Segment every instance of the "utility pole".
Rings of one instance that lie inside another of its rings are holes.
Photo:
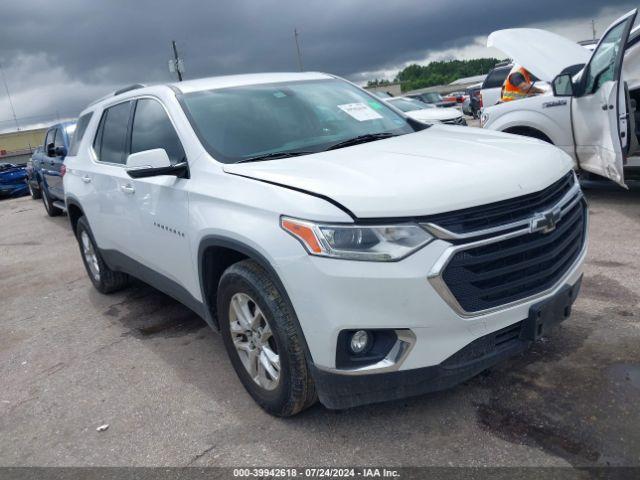
[[[302,58],[298,39],[299,33],[295,27],[294,29],[294,38],[297,52],[297,56],[299,69],[302,72],[304,69],[302,61]]]
[[[177,73],[178,81],[183,81],[184,64],[183,60],[178,56],[177,46],[175,40],[170,43],[172,44],[173,58],[169,60],[169,70],[172,74],[173,72]]]
[[[12,114],[16,127],[17,131],[20,131],[19,123],[18,122],[13,103],[11,97],[7,82],[5,77],[3,68],[2,67],[0,63],[0,73],[2,76],[3,83],[6,91]]]
[[[593,40],[596,40],[596,35],[595,20],[592,19],[591,23],[592,25],[592,36]]]

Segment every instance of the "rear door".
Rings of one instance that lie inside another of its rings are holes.
[[[629,144],[629,122],[624,85],[621,79],[622,63],[629,34],[636,17],[637,10],[633,10],[615,22],[605,33],[584,70],[581,77],[578,95],[572,102],[573,127],[576,146],[576,154],[580,168],[610,179],[625,187],[623,167]]]

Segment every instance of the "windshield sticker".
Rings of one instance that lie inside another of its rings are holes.
[[[368,101],[368,103],[372,108],[378,110],[382,109],[382,105],[375,101],[372,100]]]
[[[346,104],[338,105],[338,109],[339,108],[353,118],[359,121],[366,121],[371,120],[382,119],[383,117],[368,105],[364,103],[352,103],[350,104]]]
[[[275,91],[273,94],[274,97],[278,98],[282,98],[287,96],[284,92],[280,91]]]

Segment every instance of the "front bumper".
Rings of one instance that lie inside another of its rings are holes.
[[[551,326],[564,320],[569,316],[571,307],[579,292],[582,276],[572,285],[564,285],[551,300],[554,308],[543,324],[539,322],[538,308],[533,306],[528,317],[514,324],[483,336],[473,341],[437,365],[414,369],[366,375],[345,375],[326,371],[312,365],[312,372],[320,401],[328,408],[341,409],[367,404],[404,398],[450,388],[477,375],[484,370],[514,355],[524,352],[539,335],[546,333]],[[550,303],[548,299],[542,303]]]

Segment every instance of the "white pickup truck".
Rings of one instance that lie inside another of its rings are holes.
[[[633,10],[615,21],[607,30],[593,52],[570,40],[547,31],[535,29],[509,29],[492,32],[486,45],[498,48],[541,80],[552,85],[551,92],[485,108],[481,116],[481,126],[488,129],[534,137],[551,143],[568,153],[574,160],[576,169],[606,177],[623,186],[626,179],[640,179],[640,150],[638,138],[640,131],[636,129],[636,106],[640,99],[640,28],[632,29],[638,10]]]

